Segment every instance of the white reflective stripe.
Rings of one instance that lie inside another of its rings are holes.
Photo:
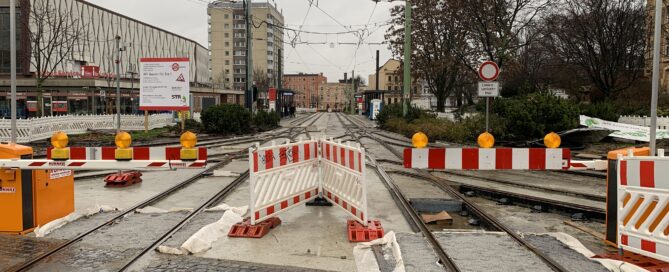
[[[273,153],[272,154],[273,158],[270,158],[274,161],[273,162],[272,168],[277,168],[281,166],[281,148],[274,148],[272,149]]]
[[[458,148],[447,148],[445,152],[446,159],[445,157],[446,170],[447,169],[462,169],[462,149]]]
[[[560,148],[547,148],[546,151],[546,158],[545,165],[547,170],[561,170],[562,168],[562,156],[563,150]]]
[[[86,148],[86,159],[89,160],[101,160],[102,150],[102,148],[100,147],[90,147]]]
[[[318,150],[318,146],[317,142],[313,142],[315,143],[311,143],[310,150],[311,153],[310,158],[311,159],[317,158],[318,155],[317,148]]]
[[[639,249],[641,249],[641,239],[637,237],[630,235],[628,235],[628,246],[633,247]]]
[[[356,171],[361,172],[360,165],[360,156],[358,156],[362,153],[358,152],[353,152],[353,169]]]
[[[483,148],[479,149],[479,169],[482,170],[492,170],[496,169],[496,150],[491,148]]]
[[[662,189],[669,189],[669,161],[663,160],[658,160],[654,162],[654,180],[655,188]]]
[[[627,186],[636,186],[636,187],[640,186],[640,161],[638,160],[627,160]]]
[[[517,170],[522,170],[529,169],[529,149],[523,148],[513,148],[512,151],[512,169]]]
[[[425,169],[428,167],[428,163],[429,149],[425,148],[415,148],[413,149],[412,150],[412,168],[419,169]]]
[[[166,148],[164,147],[152,147],[150,148],[149,149],[149,157],[152,159],[157,159],[155,158],[161,159],[165,159],[166,157]]]
[[[301,144],[299,145],[298,146],[298,159],[300,162],[304,161],[306,156],[305,155],[305,145],[307,144]],[[311,158],[313,158],[312,156]]]

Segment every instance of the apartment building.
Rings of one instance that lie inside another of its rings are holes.
[[[237,90],[244,90],[246,86],[247,58],[247,44],[245,7],[243,1],[214,1],[208,6],[209,24],[209,39],[211,80],[214,84]],[[251,4],[252,30],[252,57],[254,73],[266,73],[270,87],[279,87],[281,77],[282,65],[283,34],[284,18],[276,5],[268,2],[255,2]]]

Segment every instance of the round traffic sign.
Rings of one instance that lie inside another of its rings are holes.
[[[494,62],[490,61],[484,61],[479,68],[479,75],[482,80],[487,81],[493,81],[497,79],[499,75],[499,69],[498,65]]]

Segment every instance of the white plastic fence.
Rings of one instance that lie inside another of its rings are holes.
[[[320,190],[320,179],[318,163],[318,141],[314,140],[294,142],[281,145],[274,145],[267,147],[253,147],[249,149],[250,189],[250,200],[251,224],[256,224],[313,199],[317,196]]]
[[[321,194],[353,217],[362,224],[367,225],[367,191],[365,179],[365,151],[358,145],[354,146],[326,140],[311,140],[279,145],[272,144],[268,147],[253,147],[249,149],[250,193],[251,224],[257,224],[265,220],[311,200]]]
[[[669,209],[669,158],[661,157],[633,157],[622,157],[618,159],[618,202],[617,207],[618,211],[618,246],[626,250],[663,261],[669,261],[669,217],[667,213]],[[661,150],[660,154],[665,153]]]
[[[641,126],[650,127],[651,121],[651,117],[645,116],[628,116],[620,116],[618,120],[619,123],[636,125]],[[663,129],[665,130],[669,129],[669,117],[665,116],[659,116],[657,119],[657,129]]]
[[[354,146],[350,143],[344,144],[330,140],[323,140],[320,142],[321,150],[322,174],[322,181],[323,195],[332,202],[336,204],[363,225],[367,226],[367,188],[365,178],[365,150],[361,148],[359,143]]]
[[[23,119],[17,120],[17,143],[23,143],[50,138],[54,132],[62,131],[68,134],[82,134],[92,129],[116,129],[116,115],[65,115],[63,116],[53,116],[37,118]],[[121,128],[124,130],[144,130],[144,115],[121,115]],[[149,129],[160,128],[175,124],[172,114],[167,113],[165,114],[156,114],[150,115],[148,119],[149,123],[148,125]],[[11,136],[10,119],[0,119],[0,141],[9,141]]]

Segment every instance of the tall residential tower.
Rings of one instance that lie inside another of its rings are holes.
[[[209,39],[211,79],[215,85],[236,90],[244,90],[246,81],[246,45],[247,41],[245,19],[244,1],[215,1],[208,6],[209,24]],[[269,83],[269,87],[278,87],[281,76],[282,62],[278,59],[282,57],[284,19],[282,13],[278,10],[276,5],[268,2],[253,2],[252,7],[252,46],[254,74],[261,71],[265,73]],[[253,75],[257,80],[264,75]]]

